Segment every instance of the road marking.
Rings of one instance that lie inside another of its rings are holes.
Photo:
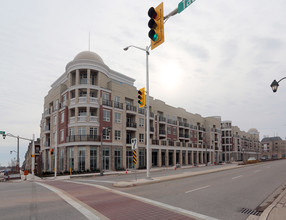
[[[208,220],[218,220],[218,219],[208,216],[198,213],[194,212],[184,209],[170,205],[156,201],[138,196],[123,192],[112,189],[109,188],[104,186],[91,184],[89,183],[81,183],[67,180],[65,181],[75,183],[87,185],[95,187],[102,189],[121,195],[126,196],[130,198],[136,199],[136,200],[145,202],[149,204],[164,208],[164,209],[171,210],[178,213],[183,213],[186,215],[193,217],[198,217],[199,219]]]
[[[203,189],[210,187],[210,185],[209,185],[202,187],[188,191],[184,192],[186,193],[189,193],[195,191]]]
[[[232,179],[236,179],[242,177],[242,175],[238,175],[240,176],[233,177]]]
[[[52,186],[45,184],[37,182],[36,183],[52,191],[62,198],[64,200],[81,213],[88,219],[91,220],[96,220],[107,219],[106,217],[99,213],[98,214],[98,215],[95,214],[87,208],[85,207],[74,199],[73,199],[67,194],[60,190]],[[95,209],[94,212],[97,212]]]
[[[254,173],[262,171],[260,170],[255,170]]]

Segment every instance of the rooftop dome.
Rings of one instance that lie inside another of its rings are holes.
[[[254,134],[258,134],[259,133],[257,129],[256,128],[253,128],[249,129],[248,133]]]
[[[89,51],[84,51],[82,52],[81,52],[75,56],[74,61],[77,60],[89,60],[96,61],[102,63],[104,63],[101,57],[97,54],[93,52]]]

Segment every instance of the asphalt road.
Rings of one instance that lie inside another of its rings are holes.
[[[224,220],[235,220],[246,219],[248,215],[240,213],[241,208],[255,209],[277,189],[286,182],[286,160],[279,160],[281,161],[267,162],[241,168],[209,174],[182,179],[159,183],[128,188],[115,188],[118,190],[149,199],[198,213]],[[85,182],[111,187],[112,182],[125,180],[129,178],[134,178],[134,176],[111,176],[109,177],[100,177],[74,180],[76,181]],[[164,172],[159,172],[155,175],[165,175]],[[181,172],[188,172],[188,170],[181,169]],[[212,169],[210,167],[204,169]],[[139,174],[143,176],[145,174]]]
[[[31,182],[0,182],[0,220],[13,220],[17,219],[26,220],[54,219],[69,220],[81,220],[86,219],[80,212],[76,210],[66,202],[60,198],[57,194],[35,183]]]

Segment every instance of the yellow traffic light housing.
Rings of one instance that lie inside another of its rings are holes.
[[[138,98],[139,108],[145,107],[145,88],[146,87],[142,88],[139,90],[138,91]]]
[[[150,30],[148,35],[151,40],[151,50],[152,50],[163,43],[164,41],[164,20],[163,5],[163,1],[162,3],[158,5],[155,9],[152,6],[148,11],[148,15],[150,18],[150,19],[148,23],[148,27],[152,30]]]

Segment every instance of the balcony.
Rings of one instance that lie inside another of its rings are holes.
[[[92,97],[90,97],[90,104],[98,105],[98,98]]]
[[[87,97],[79,97],[79,103],[87,103]]]
[[[75,117],[74,116],[72,117],[69,118],[69,123],[75,123]]]
[[[78,116],[78,122],[87,122],[87,116]]]
[[[137,126],[138,125],[134,122],[126,122],[126,127],[129,128],[136,128]]]
[[[99,142],[100,140],[100,135],[70,135],[72,136],[68,136],[66,140],[66,142],[75,142],[90,141],[95,141]]]
[[[152,140],[152,145],[159,145],[159,140]]]
[[[131,111],[136,113],[137,112],[137,108],[134,106],[130,105],[126,105],[126,109],[127,111]]]
[[[144,109],[140,108],[138,109],[138,113],[144,115],[145,113]]]
[[[103,105],[107,106],[112,107],[112,101],[104,99],[102,99],[102,105]]]
[[[150,132],[154,132],[154,127],[150,127]]]
[[[161,129],[159,131],[159,135],[166,135],[166,131]]]
[[[174,146],[174,142],[169,140],[168,142],[168,146]]]
[[[114,108],[123,109],[123,103],[117,102],[115,101],[113,102]]]
[[[166,118],[162,116],[159,116],[159,122],[163,122],[166,123]]]
[[[96,116],[90,116],[90,122],[98,122],[98,117]]]
[[[75,105],[75,98],[71,98],[73,99],[70,99],[70,105]]]

